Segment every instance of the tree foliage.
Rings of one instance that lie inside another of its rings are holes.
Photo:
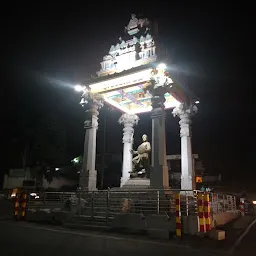
[[[44,116],[39,120],[36,131],[36,141],[35,145],[36,157],[38,162],[47,164],[49,166],[54,166],[64,164],[67,160],[66,131],[63,121],[55,113],[51,113]]]

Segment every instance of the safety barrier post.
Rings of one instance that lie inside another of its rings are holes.
[[[210,212],[211,214],[210,205],[210,197],[209,193],[205,193],[204,198],[204,210],[205,226],[205,231],[207,232],[211,230],[211,216]]]
[[[160,193],[158,189],[157,191],[157,215],[161,214],[160,213]]]
[[[180,193],[176,193],[175,196],[175,202],[176,218],[176,235],[177,237],[181,237],[181,214],[180,199]]]
[[[108,224],[109,220],[109,203],[110,189],[108,188],[106,196],[106,221]]]
[[[203,199],[204,197],[202,192],[199,192],[198,195],[198,209],[199,225],[199,230],[201,234],[204,233],[205,233],[205,225],[204,214]]]
[[[79,191],[77,192],[78,196],[78,214],[80,217],[81,213],[81,192]]]
[[[17,193],[15,197],[14,208],[14,215],[16,220],[20,219],[19,218],[19,213],[20,201],[19,203],[20,197],[18,193]]]
[[[244,216],[245,214],[245,209],[244,205],[245,203],[245,199],[244,198],[240,198],[240,205],[241,215]]]
[[[21,206],[21,215],[22,219],[25,219],[27,204],[27,194],[25,191],[23,194],[22,192],[21,201],[22,199]]]

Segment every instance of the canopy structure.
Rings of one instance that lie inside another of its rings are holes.
[[[125,29],[126,31],[122,39],[121,36],[116,45],[112,45],[107,55],[103,57],[103,61],[101,63],[101,68],[97,73],[98,77],[86,84],[91,88],[91,93],[100,93],[103,97],[105,102],[125,113],[137,114],[152,111],[151,102],[151,94],[144,89],[147,84],[150,80],[152,73],[152,69],[156,68],[160,63],[161,59],[161,51],[157,49],[156,45],[157,45],[152,26],[148,19],[142,17],[138,19],[135,15],[132,15],[130,22]],[[168,75],[171,85],[171,90],[165,94],[165,109],[173,108],[184,102],[188,99],[188,93],[176,81],[173,74]],[[166,68],[168,71],[168,63],[166,63]]]
[[[119,77],[108,79],[101,82],[90,84],[91,92],[94,93],[100,93],[104,96],[104,101],[114,107],[126,113],[131,113],[136,114],[151,111],[151,94],[147,91],[144,90],[145,84],[147,84],[150,79],[152,69],[147,68],[139,71],[136,71],[129,74],[123,75],[120,73],[121,76]],[[172,108],[176,107],[180,103],[174,96],[167,92],[165,95],[166,100],[165,105],[166,108]]]
[[[181,189],[192,191],[195,187],[195,176],[193,171],[190,124],[192,116],[197,112],[197,108],[194,104],[198,99],[185,87],[182,72],[177,72],[165,58],[163,48],[159,47],[156,34],[147,18],[142,17],[138,18],[133,14],[129,23],[125,29],[125,33],[116,44],[111,46],[107,55],[102,58],[101,68],[97,73],[98,77],[86,82],[83,86],[78,86],[77,89],[83,92],[80,104],[85,107],[86,117],[84,124],[86,130],[82,171],[80,177],[80,188],[94,190],[96,186],[97,171],[95,170],[96,148],[96,141],[99,110],[106,103],[120,110],[122,114],[118,122],[123,125],[123,163],[120,187],[124,188],[128,186],[143,186],[155,188],[164,188],[169,189],[169,177],[166,155],[165,109],[173,108],[172,115],[180,117],[181,154],[182,166]],[[143,141],[138,150],[133,151],[133,142],[134,126],[138,124],[139,118],[137,114],[151,111],[152,127],[152,137],[151,165],[149,168],[149,154],[151,147],[146,135],[141,136]],[[137,155],[133,157],[132,152]]]

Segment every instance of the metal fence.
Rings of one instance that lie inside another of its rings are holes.
[[[36,210],[39,209],[50,209],[63,210],[65,207],[65,203],[73,197],[75,196],[76,198],[76,192],[43,192],[39,193],[31,193],[28,197],[28,209]],[[34,195],[32,194],[36,194],[36,196]]]
[[[49,210],[64,210],[71,211],[74,215],[91,217],[92,218],[96,217],[113,218],[117,214],[123,213],[149,215],[175,215],[176,208],[175,195],[180,192],[180,202],[181,214],[182,216],[197,215],[198,204],[197,199],[197,191],[165,190],[155,190],[120,191],[105,190],[103,191],[95,191],[63,192],[47,192],[39,194],[37,197],[29,197],[28,204],[28,210],[48,209]],[[212,214],[223,212],[236,210],[236,199],[234,196],[211,193],[210,196],[210,205]]]
[[[114,217],[115,214],[122,213],[133,213],[147,215],[158,215],[175,214],[175,193],[181,193],[181,211],[182,215],[196,214],[197,210],[197,205],[196,198],[192,191],[177,191],[171,190],[167,191],[159,190],[143,190],[139,191],[135,191],[108,191],[86,192],[78,192],[77,196],[78,196],[79,207],[78,208],[78,215],[95,216],[99,215],[103,216]]]
[[[210,202],[211,212],[214,213],[231,211],[235,211],[237,209],[236,198],[235,196],[222,194],[212,193],[210,195]]]
[[[175,193],[181,193],[181,211],[182,215],[197,214],[197,204],[196,197],[192,191],[168,190],[169,191],[157,190],[116,191],[106,190],[103,191],[97,191],[91,192],[85,191],[66,193],[68,192],[47,192],[39,194],[35,197],[29,197],[28,202],[28,210],[46,209],[67,210],[71,210],[74,214],[88,216],[102,216],[111,217],[118,213],[138,213],[146,215],[150,214],[155,215],[175,214]]]

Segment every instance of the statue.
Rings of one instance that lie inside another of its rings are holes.
[[[126,28],[125,26],[125,30],[129,35],[133,35],[139,32],[139,27],[138,29],[139,24],[139,20],[137,19],[135,14],[133,14],[132,13],[131,18],[128,25],[127,26]]]
[[[149,142],[148,143],[148,138],[146,134],[145,133],[142,137],[142,144],[138,146],[137,151],[131,150],[131,152],[133,155],[137,155],[132,159],[132,171],[130,175],[131,178],[138,177],[148,177],[149,175],[150,166],[149,161],[149,154],[151,150],[151,146]]]
[[[137,19],[135,14],[133,14],[132,13],[131,18],[128,25],[127,26],[127,30],[130,30],[136,28],[138,25],[138,21],[139,23],[138,19]]]

